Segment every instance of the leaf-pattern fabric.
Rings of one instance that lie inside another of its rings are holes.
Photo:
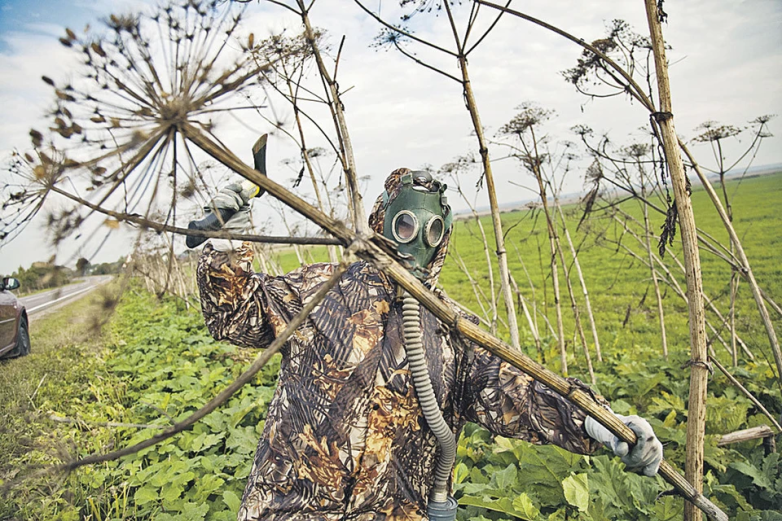
[[[414,390],[403,343],[401,303],[396,297],[396,285],[383,273],[364,261],[353,263],[283,348],[278,386],[272,401],[239,512],[239,520],[361,520],[426,519],[426,504],[433,478],[437,452],[437,441],[427,426]],[[422,306],[421,323],[423,342],[434,391],[445,419],[457,436],[467,420],[479,423],[495,433],[539,443],[553,443],[576,453],[591,453],[600,445],[583,431],[584,414],[559,395],[449,329]],[[265,348],[334,272],[333,264],[312,264],[277,278],[252,271],[253,252],[248,243],[230,253],[215,251],[208,242],[199,261],[198,278],[203,312],[208,329],[216,339],[226,339],[242,347]],[[431,266],[430,285],[440,272],[447,246],[447,235]],[[392,198],[404,169],[395,171],[385,185]],[[369,221],[372,228],[382,224],[382,205],[377,205]],[[438,296],[453,306],[444,294]],[[572,384],[586,388],[575,379]]]

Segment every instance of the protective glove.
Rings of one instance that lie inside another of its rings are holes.
[[[226,215],[225,210],[232,214],[225,223],[221,226],[221,230],[238,234],[247,233],[251,228],[249,200],[257,194],[259,187],[249,182],[230,184],[221,189],[204,209],[207,215],[216,212]],[[224,239],[213,239],[212,243],[214,248],[223,251],[234,249],[242,243],[235,240],[231,241]]]
[[[584,428],[590,437],[602,443],[620,457],[630,471],[641,473],[647,476],[653,476],[657,473],[663,457],[663,448],[648,421],[636,415],[629,416],[615,415],[637,435],[637,443],[630,452],[628,444],[620,439],[590,416],[585,419]]]
[[[207,215],[216,211],[227,210],[231,213],[235,213],[222,225],[221,229],[226,231],[237,232],[244,232],[250,228],[250,222],[249,217],[250,211],[249,200],[258,193],[258,186],[246,181],[242,183],[233,183],[222,188],[212,200],[204,209]],[[225,211],[220,213],[225,216]]]

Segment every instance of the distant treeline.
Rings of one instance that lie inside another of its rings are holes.
[[[20,293],[28,293],[34,291],[59,287],[70,283],[82,276],[114,274],[119,273],[126,259],[122,257],[114,262],[103,263],[92,265],[87,259],[81,258],[76,262],[76,270],[48,262],[35,262],[28,268],[20,267],[11,276],[20,280]]]

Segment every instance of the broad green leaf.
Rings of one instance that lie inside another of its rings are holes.
[[[588,474],[575,474],[565,478],[562,482],[565,498],[569,504],[576,507],[582,512],[586,512],[589,506],[589,491]]]
[[[556,511],[548,516],[547,521],[564,521],[568,520],[566,508],[561,508]]]
[[[172,502],[180,498],[185,488],[180,484],[176,484],[172,483],[163,486],[160,493],[160,497],[164,504]]]
[[[536,518],[540,513],[539,509],[535,506],[530,498],[526,493],[522,493],[513,500],[512,504],[517,513],[523,514],[519,516],[523,519],[532,520]]]
[[[167,513],[163,513],[155,515],[155,521],[186,521],[186,519],[183,515],[179,514],[174,515]]]
[[[252,454],[257,447],[258,439],[253,427],[237,427],[231,431],[231,433],[226,442],[226,447],[229,449],[234,449],[239,453]]]
[[[207,474],[196,481],[191,490],[192,494],[191,499],[195,501],[207,501],[210,495],[222,489],[225,482],[222,478],[211,474]]]
[[[518,517],[529,521],[534,520],[537,515],[529,518],[525,512],[517,510],[513,501],[506,497],[495,499],[484,496],[468,496],[466,495],[459,499],[459,505],[469,505],[484,508]]]
[[[222,493],[223,502],[224,502],[232,512],[236,513],[239,509],[241,503],[241,499],[232,491],[229,490]]]
[[[463,462],[459,462],[455,467],[454,472],[454,483],[457,484],[463,483],[465,480],[469,478],[470,472],[467,466]]]
[[[470,471],[469,481],[473,484],[486,484],[490,482],[490,478],[477,467],[473,467]]]
[[[730,463],[729,467],[734,469],[753,479],[753,484],[761,488],[768,489],[772,487],[772,484],[767,477],[761,470],[754,466],[744,462],[739,461]]]
[[[656,520],[663,521],[672,521],[681,519],[683,510],[683,501],[682,499],[669,496],[662,497],[655,503],[654,514]]]
[[[149,486],[144,486],[139,489],[135,492],[134,497],[136,504],[141,505],[154,501],[158,500],[158,494],[156,488]]]
[[[203,519],[209,510],[209,504],[205,503],[201,504],[190,502],[184,504],[182,511],[183,516],[190,520],[194,520]]]
[[[515,466],[511,464],[502,470],[493,474],[493,481],[499,489],[504,490],[510,489],[516,482],[517,475],[517,471]]]
[[[496,453],[508,451],[506,452],[513,452],[515,448],[513,444],[509,439],[502,436],[497,436],[494,440],[494,446],[493,451]]]

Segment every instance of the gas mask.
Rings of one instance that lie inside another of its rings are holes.
[[[433,180],[430,174],[424,171],[414,171],[401,177],[401,187],[396,197],[385,208],[383,235],[397,244],[397,249],[413,275],[423,281],[429,274],[427,269],[452,222],[452,213],[444,193],[447,186]],[[383,193],[384,202],[388,200],[388,193]]]

